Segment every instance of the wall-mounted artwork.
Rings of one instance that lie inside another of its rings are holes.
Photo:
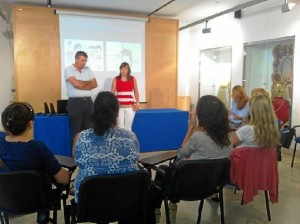
[[[252,89],[257,88],[264,88],[270,92],[275,113],[281,125],[290,125],[293,78],[293,69],[294,47],[294,37],[289,37],[276,40],[261,41],[261,42],[245,44],[245,66],[243,84],[249,95]]]
[[[272,81],[273,81],[271,94],[272,98],[277,97],[283,97],[287,100],[290,100],[292,96],[292,92],[293,70],[293,62],[294,44],[286,45],[282,45],[280,44],[273,48],[273,56],[274,58],[273,62],[273,66]]]

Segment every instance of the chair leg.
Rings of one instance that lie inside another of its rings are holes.
[[[70,224],[70,217],[71,213],[70,215],[71,206],[67,206],[67,202],[66,201],[67,197],[66,195],[62,195],[63,206],[64,212],[64,218],[65,224]]]
[[[243,202],[244,192],[241,199],[241,205],[243,205]]]
[[[53,224],[57,224],[57,211],[55,208],[53,211]]]
[[[71,200],[70,211],[70,216],[71,220],[70,223],[72,224],[76,224],[77,220],[76,215],[76,205],[74,199]]]
[[[64,209],[64,218],[65,224],[70,224],[71,220],[71,205],[66,205]]]
[[[295,156],[297,144],[296,140],[295,143],[293,154],[292,160],[291,167],[293,167],[294,163]]]
[[[200,201],[200,202],[198,210],[198,215],[197,222],[195,223],[200,224],[202,211],[204,203],[204,199],[203,199],[201,200]]]
[[[5,224],[9,224],[9,219],[7,214],[5,213],[1,214],[4,216],[4,222]]]
[[[223,190],[222,188],[219,192],[220,202],[220,208],[221,220],[221,224],[225,224],[224,213],[224,203],[223,194]]]
[[[0,212],[0,218],[1,224],[9,224],[9,219],[6,213],[2,212]]]
[[[265,191],[265,195],[266,207],[268,219],[268,221],[271,221],[271,217],[269,203],[268,191],[266,189]]]
[[[164,199],[165,213],[166,219],[166,223],[169,224],[170,224],[170,218],[168,204],[168,200],[166,199]]]
[[[2,214],[2,212],[0,212],[0,218],[1,224],[4,224],[4,220]]]

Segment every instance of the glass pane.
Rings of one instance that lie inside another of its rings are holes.
[[[266,88],[270,93],[275,111],[278,118],[283,124],[287,124],[290,119],[292,92],[293,70],[294,37],[283,40],[277,40],[260,43],[245,45],[245,55],[244,82],[244,87],[249,95],[254,88]]]
[[[222,48],[218,48],[214,49],[204,50],[200,52],[200,64],[199,87],[199,97],[206,95],[211,95],[218,96],[224,103],[229,109],[230,105],[230,89],[231,75],[232,63],[231,65],[232,58],[232,54],[231,47],[224,47]]]

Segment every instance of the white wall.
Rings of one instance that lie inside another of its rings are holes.
[[[1,67],[0,76],[0,113],[2,113],[5,108],[9,103],[11,99],[11,92],[13,76],[13,61],[12,54],[9,43],[9,39],[5,36],[6,30],[6,25],[4,20],[0,17],[0,59],[1,57],[0,64],[0,69]],[[0,130],[3,130],[3,128],[0,121]]]
[[[208,22],[208,27],[212,28],[212,33],[208,34],[202,34],[202,29],[206,24],[202,24],[180,32],[179,41],[179,66],[178,89],[179,95],[190,95],[193,104],[197,102],[198,92],[199,60],[199,52],[204,49],[228,46],[232,46],[232,86],[242,84],[244,55],[243,48],[244,43],[258,41],[280,38],[288,36],[295,36],[294,71],[293,97],[292,124],[300,124],[300,88],[296,88],[300,82],[300,5],[297,5],[291,12],[283,14],[280,8],[250,15],[246,15],[240,19],[234,19],[232,14],[225,15]]]

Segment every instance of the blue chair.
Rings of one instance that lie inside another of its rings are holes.
[[[297,144],[300,143],[300,136],[298,137],[296,132],[295,130],[294,135],[295,139],[294,137],[295,144],[294,147],[292,160],[291,167],[293,167],[294,163],[295,156],[296,152]],[[294,129],[299,128],[300,126],[300,125],[297,125],[292,128]]]

